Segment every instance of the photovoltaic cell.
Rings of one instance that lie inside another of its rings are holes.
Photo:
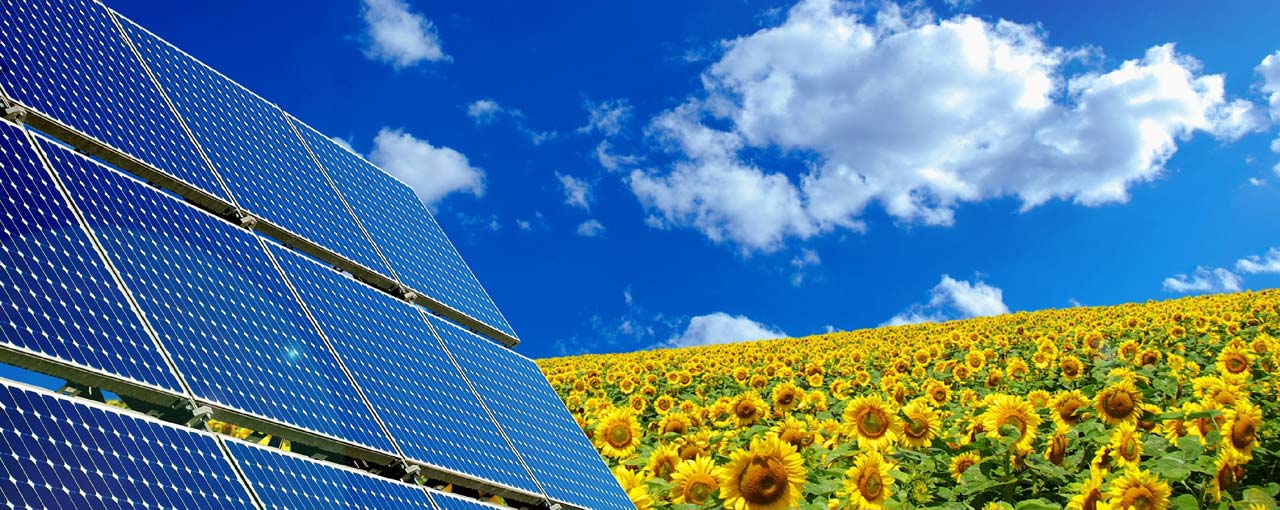
[[[442,319],[430,317],[445,344],[495,415],[503,429],[552,500],[597,510],[616,509],[635,510],[630,501],[537,366],[530,360],[510,350],[485,340]]]
[[[176,395],[181,394],[179,384],[92,246],[90,239],[57,189],[22,129],[0,120],[0,332],[0,343],[46,358],[54,359],[113,377],[155,387]]]
[[[152,510],[254,510],[251,499],[212,436],[134,416],[103,406],[83,404],[67,398],[0,382],[0,507],[14,509],[64,510],[75,509]]]
[[[381,478],[365,473],[319,462],[296,455],[243,442],[228,440],[226,445],[255,492],[268,510],[436,510],[422,488]]]
[[[151,166],[225,200],[225,193],[179,124],[177,119],[101,4],[87,0],[24,0],[0,4],[0,81],[0,88],[12,99]]]
[[[438,510],[503,510],[506,508],[501,506],[483,502],[449,493],[427,488],[426,490]]]
[[[288,123],[281,110],[123,17],[118,17],[127,34],[228,186],[240,206],[269,221],[370,269],[387,274],[386,268],[337,195]]]
[[[417,291],[513,337],[515,333],[425,206],[419,201],[408,186],[304,124],[294,119],[304,140],[341,192],[399,277],[402,283]]]
[[[308,320],[252,234],[158,192],[126,176],[72,152],[41,141],[56,171],[60,173],[72,196],[164,345],[197,399],[376,450],[389,453],[393,449],[358,394]]]
[[[272,247],[281,266],[324,333],[368,397],[407,457],[423,464],[535,495],[540,494],[530,477],[447,355],[413,306],[391,297],[282,248]]]

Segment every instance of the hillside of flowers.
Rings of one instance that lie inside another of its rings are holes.
[[[639,509],[840,509],[921,508],[1051,510],[1224,508],[1254,510],[1277,508],[1280,473],[1280,291],[1273,290],[1104,307],[1062,309],[942,323],[880,328],[791,339],[541,360],[545,373]]]

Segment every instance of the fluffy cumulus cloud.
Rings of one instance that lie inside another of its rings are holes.
[[[886,325],[900,325],[927,322],[934,322],[1004,314],[1009,313],[1009,309],[1003,301],[1003,293],[1001,289],[990,285],[978,279],[972,282],[956,279],[944,274],[939,282],[930,292],[930,300],[924,304],[915,304],[886,321]]]
[[[599,164],[605,169],[611,172],[619,171],[625,166],[633,166],[639,162],[641,158],[633,155],[613,153],[612,144],[607,140],[602,140],[597,146],[595,150],[595,157]]]
[[[605,232],[606,228],[601,222],[595,219],[588,219],[578,225],[576,232],[579,236],[592,238],[601,236]]]
[[[721,312],[692,317],[685,330],[659,347],[684,347],[780,338],[789,336],[780,330],[774,329],[743,316],[734,316]]]
[[[1163,289],[1169,292],[1184,293],[1236,292],[1241,290],[1242,278],[1226,268],[1209,268],[1201,266],[1196,268],[1192,274],[1178,274],[1164,279],[1162,283]]]
[[[617,135],[631,116],[633,110],[629,102],[625,99],[616,99],[596,103],[588,100],[583,104],[588,115],[587,124],[577,129],[579,133],[589,133],[596,132],[608,136]]]
[[[443,50],[441,41],[432,22],[420,14],[413,12],[404,0],[363,0],[362,16],[367,28],[365,54],[369,58],[387,63],[398,69],[410,67],[424,61],[435,62],[451,59]]]
[[[584,179],[577,178],[573,176],[557,172],[556,176],[559,182],[565,198],[565,204],[567,205],[585,210],[589,210],[593,196],[592,184]]]
[[[1246,101],[1225,98],[1223,76],[1201,73],[1199,62],[1168,45],[1156,46],[1112,69],[1072,74],[1067,65],[1081,53],[1049,45],[1037,27],[964,15],[938,20],[931,12],[887,6],[868,18],[839,0],[806,0],[793,7],[782,24],[726,43],[725,54],[702,74],[705,91],[654,118],[647,133],[675,155],[670,167],[631,172],[627,182],[649,213],[651,226],[696,228],[712,240],[737,243],[747,250],[775,251],[788,237],[805,238],[838,229],[863,230],[863,211],[874,202],[903,224],[950,225],[958,204],[1014,196],[1025,211],[1057,198],[1088,206],[1126,201],[1132,185],[1158,178],[1179,142],[1201,131],[1227,141],[1259,128],[1257,111]],[[759,154],[781,154],[776,163],[760,161]]]
[[[467,115],[474,121],[476,125],[482,125],[489,124],[495,121],[503,110],[501,106],[496,102],[490,99],[479,99],[467,105],[466,110]]]
[[[431,206],[450,193],[465,192],[481,197],[485,190],[485,174],[482,169],[471,166],[466,156],[451,148],[434,146],[424,140],[420,140],[400,130],[383,128],[374,139],[374,148],[369,155],[370,161],[402,180],[412,188],[423,203]]]
[[[1238,260],[1235,265],[1236,270],[1242,273],[1249,274],[1280,274],[1280,248],[1270,248],[1264,255],[1260,256],[1254,255]]]
[[[1276,53],[1266,56],[1255,69],[1256,73],[1260,76],[1260,89],[1267,96],[1269,107],[1269,114],[1272,121],[1280,124],[1280,49]],[[1271,142],[1271,151],[1280,153],[1280,136]],[[1277,173],[1280,174],[1280,164],[1275,167]]]

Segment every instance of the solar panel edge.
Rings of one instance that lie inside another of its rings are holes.
[[[278,418],[265,416],[248,409],[236,409],[231,404],[213,401],[194,392],[172,360],[172,356],[150,322],[148,315],[142,311],[133,295],[134,291],[121,281],[117,282],[130,298],[135,313],[146,326],[171,365],[170,369],[177,373],[187,395],[183,396],[199,406],[207,406],[211,411],[210,418],[234,423],[261,432],[307,444],[318,445],[340,454],[384,464],[393,464],[397,458],[395,452],[383,451],[372,445],[361,445],[350,439],[343,439],[300,424],[280,422]],[[257,241],[262,239],[249,231],[229,223],[216,215],[193,204],[167,197],[175,207],[206,217],[210,220],[241,232]],[[122,172],[93,159],[83,159],[101,169],[145,187],[135,176]],[[81,218],[83,228],[87,229],[95,245],[101,246],[97,233]],[[42,139],[46,143],[58,143],[38,133],[31,133],[34,137]],[[112,271],[118,279],[119,271],[111,262]],[[102,246],[101,256],[105,256],[107,250]],[[78,204],[72,207],[81,215]],[[331,350],[328,354],[337,360],[336,356]],[[164,196],[160,191],[150,190]],[[47,162],[51,169],[53,164]]]
[[[478,328],[483,336],[498,340],[509,347],[513,347],[519,344],[520,340],[494,300],[476,276],[447,235],[442,236],[467,272],[485,298],[491,305],[503,324],[492,325],[462,310],[432,297],[421,289],[412,288],[405,278],[399,275],[391,261],[378,244],[377,240],[363,225],[363,221],[352,207],[348,206],[349,210],[376,249],[399,284],[421,296],[420,304],[427,306],[434,311],[445,310],[455,315],[452,319]],[[398,177],[383,169],[355,151],[339,146],[341,150],[376,169],[383,175],[390,178],[407,189],[412,190],[410,186]],[[297,130],[299,125],[324,139],[329,139],[323,133],[288,112],[283,112],[287,119]],[[304,136],[298,133],[303,144],[319,166],[325,168]],[[345,196],[334,180],[329,179],[338,195],[346,202]],[[430,211],[426,211],[429,221],[438,224],[431,215]]]
[[[441,465],[433,464],[409,456],[398,446],[399,442],[384,419],[382,419],[371,399],[357,380],[352,375],[352,383],[357,387],[388,435],[400,450],[400,455],[405,462],[426,469],[428,474],[444,481],[472,488],[478,488],[513,499],[533,503],[546,501],[545,494],[535,494],[523,489],[495,480],[483,480],[474,475]],[[291,288],[307,312],[317,330],[330,342],[329,346],[340,360],[343,355],[327,336],[319,320],[314,317],[301,291],[296,288],[297,283],[290,281]],[[286,248],[271,240],[259,238],[268,250],[278,250],[285,254],[298,258],[300,264],[314,264],[322,271],[334,271],[319,262],[289,252]],[[408,306],[438,343],[428,322],[421,318],[419,309],[411,304],[395,299],[395,306]],[[276,260],[276,265],[287,281],[290,279],[282,263]],[[477,403],[483,406],[483,402],[474,388],[469,388]],[[465,379],[465,375],[455,363],[453,366],[460,378]],[[500,426],[490,413],[489,418],[501,434]],[[356,285],[361,285],[360,280],[350,279]],[[511,454],[518,457],[519,453],[512,449]],[[534,480],[530,473],[530,482]],[[344,277],[341,273],[335,273]]]
[[[51,357],[47,354],[16,346],[0,346],[1,349],[13,356],[21,356],[21,360],[10,358],[0,361],[22,361],[18,365],[68,380],[96,383],[117,393],[162,405],[171,405],[189,397],[183,380],[151,329],[140,314],[136,302],[94,235],[51,164],[42,146],[37,141],[44,137],[20,125],[5,121],[0,121],[21,133],[37,159],[40,167],[52,188],[56,190],[60,203],[73,217],[77,228],[89,242],[95,256],[109,277],[117,296],[124,300],[138,325],[166,364],[164,368],[171,382],[175,384],[173,388],[112,373],[104,369],[77,365],[72,362]]]

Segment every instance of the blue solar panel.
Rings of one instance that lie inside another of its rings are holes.
[[[288,123],[282,111],[244,88],[124,18],[119,17],[126,32],[190,128],[198,142],[226,182],[238,204],[254,214],[375,271],[388,273],[369,240],[363,234],[335,191]]]
[[[319,462],[296,455],[238,441],[228,441],[227,445],[231,454],[267,510],[436,510],[422,488],[378,477],[370,474]]]
[[[427,491],[430,495],[432,501],[439,510],[505,510],[505,507],[484,502],[428,488]]]
[[[532,361],[510,350],[489,342],[446,321],[432,317],[433,324],[448,348],[494,414],[512,442],[552,500],[595,510],[616,509],[634,510],[634,507],[542,373]]]
[[[26,0],[0,4],[0,79],[0,87],[12,99],[118,150],[218,197],[225,198],[225,193],[179,124],[177,119],[101,4],[87,0]]]
[[[136,510],[254,510],[253,503],[213,436],[130,415],[104,406],[90,405],[38,391],[0,383],[0,508],[54,510],[91,509]]]
[[[423,294],[513,337],[515,333],[430,213],[415,196],[408,186],[304,124],[295,120],[305,141],[349,203],[403,284]]]
[[[325,334],[346,364],[407,457],[436,469],[443,470],[535,495],[540,494],[532,480],[483,408],[413,306],[386,295],[307,259],[280,248],[274,248],[280,264]]]
[[[67,204],[53,184],[48,172],[20,128],[0,121],[0,331],[0,344],[46,358],[52,358],[100,373],[161,389],[175,395],[181,394],[178,381],[166,365],[153,340],[148,337]]]
[[[102,244],[197,399],[388,453],[393,449],[358,394],[308,320],[252,234],[176,200],[104,166],[49,143],[42,143],[97,238]]]

